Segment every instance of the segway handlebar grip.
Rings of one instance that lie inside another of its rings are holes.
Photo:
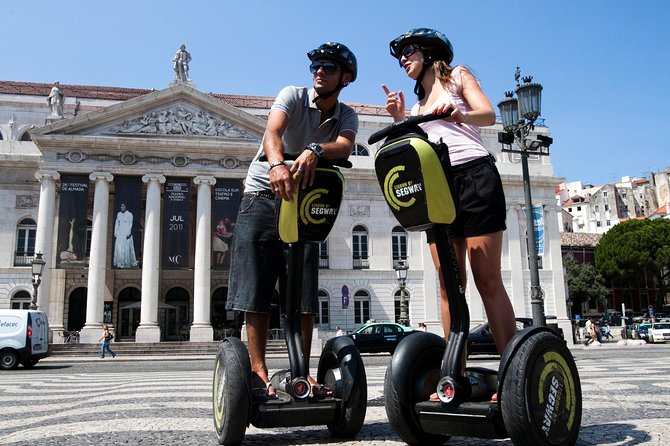
[[[319,158],[318,162],[317,167],[335,167],[350,168],[354,165],[347,159],[333,159]],[[289,160],[295,160],[299,154],[284,154],[284,159],[288,161]],[[260,156],[258,161],[267,161],[267,156],[265,154]]]
[[[410,117],[392,124],[376,132],[369,137],[368,144],[373,144],[383,139],[395,131],[401,128],[410,127],[414,125],[435,120],[442,119],[448,117],[453,113],[454,109],[450,107],[446,112],[438,114],[429,113]]]

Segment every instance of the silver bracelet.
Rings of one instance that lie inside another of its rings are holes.
[[[270,165],[269,170],[271,170],[276,167],[281,166],[281,165],[286,166],[286,165],[285,161],[278,161],[271,164]]]

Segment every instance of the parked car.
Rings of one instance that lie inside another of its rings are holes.
[[[488,323],[483,323],[471,329],[467,338],[467,353],[468,357],[472,355],[498,355],[498,351],[492,336],[492,334]],[[516,322],[517,332],[533,325],[532,318],[516,318]],[[558,334],[561,339],[564,339],[564,335],[563,331],[560,327]],[[556,318],[551,316],[545,316],[549,323]]]
[[[670,323],[664,323],[656,323],[651,326],[648,330],[648,334],[649,342],[653,343],[670,341]]]
[[[649,343],[649,338],[648,331],[651,326],[651,323],[640,323],[635,326],[634,329],[637,338],[640,339],[644,340]]]
[[[347,336],[351,338],[358,349],[360,353],[372,353],[387,352],[392,354],[400,341],[406,337],[419,331],[396,323],[388,322],[375,322],[368,323],[360,327]]]
[[[0,313],[0,368],[7,370],[16,368],[20,363],[26,368],[31,368],[41,359],[49,356],[49,348],[48,339],[49,329],[47,315],[41,311],[32,310],[2,309]]]

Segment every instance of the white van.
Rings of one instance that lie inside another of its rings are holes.
[[[7,370],[16,368],[20,362],[25,368],[31,368],[41,359],[49,356],[49,345],[48,340],[49,330],[47,316],[45,312],[34,310],[22,310],[0,309],[0,368]]]

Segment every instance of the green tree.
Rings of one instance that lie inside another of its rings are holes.
[[[594,299],[602,304],[607,309],[607,297],[610,291],[604,284],[604,279],[592,263],[577,263],[571,255],[566,255],[563,259],[563,265],[566,275],[569,294],[572,299],[584,302]]]
[[[596,267],[605,277],[614,278],[635,277],[647,271],[656,277],[659,289],[655,304],[657,308],[663,305],[668,285],[668,276],[670,269],[670,220],[664,219],[657,219],[653,220],[630,220],[617,224],[602,237],[595,250]]]

